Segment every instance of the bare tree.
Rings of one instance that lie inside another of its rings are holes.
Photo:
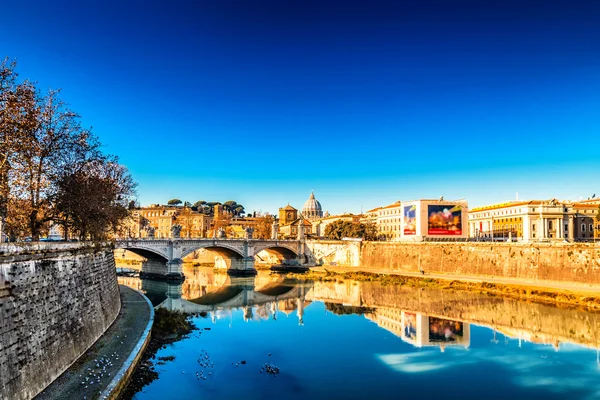
[[[16,64],[6,59],[0,63],[0,232],[6,220],[6,229],[13,238],[28,235],[37,240],[52,221],[60,223],[66,231],[73,230],[82,238],[105,238],[109,231],[116,232],[126,216],[129,203],[133,200],[135,184],[125,167],[119,164],[117,158],[101,154],[98,139],[79,124],[79,116],[69,109],[58,97],[59,91],[51,91],[42,96],[32,82],[17,83]]]

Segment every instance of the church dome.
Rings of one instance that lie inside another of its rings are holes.
[[[322,218],[323,214],[321,205],[318,200],[316,200],[313,192],[311,192],[309,199],[305,203],[302,210],[302,214],[305,219],[312,220]]]

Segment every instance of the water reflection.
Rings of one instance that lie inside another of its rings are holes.
[[[201,336],[190,338],[163,351],[178,357],[173,364],[164,366],[160,378],[138,398],[165,398],[165,390],[174,391],[168,380],[177,380],[180,386],[170,399],[201,395],[207,398],[234,398],[238,390],[247,398],[270,398],[272,382],[256,380],[257,369],[245,374],[231,365],[233,361],[247,360],[249,366],[264,363],[268,353],[277,354],[276,362],[283,372],[279,383],[287,398],[345,399],[362,398],[367,388],[372,398],[396,398],[399,392],[418,395],[422,398],[439,397],[436,389],[438,385],[449,393],[461,393],[461,398],[532,398],[561,399],[568,393],[571,398],[591,399],[600,394],[598,340],[600,313],[529,303],[475,293],[456,292],[438,289],[420,289],[346,280],[326,282],[299,282],[262,272],[252,278],[233,278],[206,268],[184,267],[186,281],[176,285],[158,281],[141,281],[136,278],[120,278],[120,282],[144,290],[155,305],[196,315],[195,324],[213,327]],[[216,364],[221,361],[222,369],[213,372],[214,385],[196,386],[184,379],[182,372],[195,365],[191,354],[206,348]],[[236,376],[236,385],[227,384],[232,376]]]
[[[571,308],[559,308],[548,305],[525,302],[482,294],[388,285],[384,286],[377,283],[342,280],[330,282],[310,282],[285,279],[279,275],[263,271],[254,277],[232,277],[226,274],[217,273],[211,268],[184,266],[185,282],[176,284],[157,280],[144,280],[134,277],[119,277],[119,282],[142,291],[149,297],[154,305],[191,314],[218,314],[222,311],[243,309],[247,319],[277,319],[277,315],[282,312],[287,315],[295,311],[302,324],[304,309],[313,301],[323,302],[335,314],[360,314],[415,347],[434,346],[443,348],[455,345],[468,348],[470,340],[470,325],[475,324],[489,327],[495,332],[523,341],[551,345],[557,350],[565,343],[573,343],[593,348],[599,348],[600,313]]]

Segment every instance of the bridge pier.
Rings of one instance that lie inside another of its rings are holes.
[[[228,268],[227,273],[233,276],[252,276],[257,274],[257,271],[255,267],[255,261],[254,257],[245,257],[241,259],[236,259],[232,260],[230,268]]]
[[[183,273],[183,267],[182,269],[183,262],[180,258],[176,258],[166,262],[166,272],[165,278],[168,280],[185,280],[185,277]]]

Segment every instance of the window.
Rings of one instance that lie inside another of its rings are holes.
[[[593,224],[590,224],[589,227],[590,232],[592,232],[594,229]]]
[[[587,231],[586,230],[585,224],[582,224],[581,227],[581,231],[583,232]]]

